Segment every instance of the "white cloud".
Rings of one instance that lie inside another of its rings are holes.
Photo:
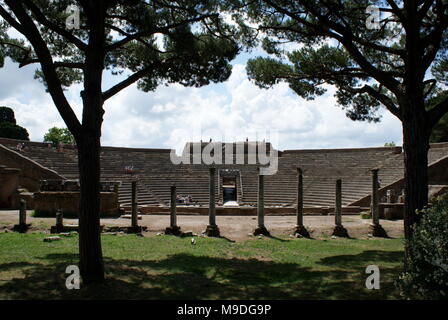
[[[332,90],[313,101],[306,101],[296,96],[285,83],[268,90],[261,90],[248,80],[244,64],[236,64],[232,75],[226,83],[202,88],[186,88],[180,85],[161,86],[155,92],[145,93],[132,86],[106,102],[102,139],[102,145],[130,147],[167,148],[174,147],[179,150],[189,140],[221,140],[225,135],[226,141],[250,139],[265,139],[269,132],[279,134],[279,149],[360,147],[381,146],[386,142],[394,141],[400,145],[402,140],[400,122],[385,110],[381,124],[373,124],[354,122],[347,118],[344,111],[336,105]],[[15,111],[19,124],[28,129],[32,140],[41,141],[44,133],[52,126],[64,126],[63,122],[52,102],[50,97],[39,82],[33,79],[32,69],[20,70],[8,60],[4,69],[0,69],[3,76],[0,80],[0,105],[10,105]],[[81,104],[78,86],[67,91],[68,100],[75,106],[76,114],[81,117]],[[113,82],[108,75],[106,83]]]

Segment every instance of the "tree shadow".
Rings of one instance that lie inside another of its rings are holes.
[[[265,237],[267,237],[267,238],[281,242],[289,242],[292,240],[288,239],[284,239],[271,235]]]
[[[50,254],[40,258],[47,263],[21,263],[0,265],[0,270],[6,267],[11,270],[15,269],[24,276],[0,282],[0,299],[179,299],[183,300],[204,299],[331,299],[382,299],[397,297],[392,283],[400,268],[392,268],[382,271],[382,281],[387,281],[380,290],[366,290],[365,285],[365,262],[377,258],[377,264],[381,265],[382,258],[388,260],[399,254],[368,251],[355,256],[340,256],[321,259],[320,264],[339,268],[312,268],[295,263],[281,263],[254,259],[230,258],[220,258],[187,254],[175,254],[159,260],[104,259],[107,272],[106,280],[102,285],[83,287],[79,290],[68,290],[65,286],[66,277],[65,268],[78,259],[78,254]],[[340,269],[339,262],[344,266],[349,266],[353,269]],[[344,259],[355,259],[349,265]]]
[[[322,258],[318,263],[328,266],[347,267],[351,268],[364,265],[367,267],[368,263],[374,263],[380,266],[380,262],[391,263],[402,262],[404,258],[404,252],[400,251],[389,251],[371,250],[367,250],[359,254],[353,255],[341,255]]]

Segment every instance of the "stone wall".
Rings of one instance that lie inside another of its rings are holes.
[[[430,185],[448,185],[448,156],[437,161],[430,166],[428,170],[429,182]]]
[[[20,171],[19,169],[7,168],[4,166],[0,166],[0,208],[11,208],[12,204],[12,196],[16,191],[19,185],[19,179]]]
[[[32,192],[39,191],[40,184],[40,180],[45,179],[54,179],[65,180],[65,178],[54,171],[50,169],[46,168],[34,161],[14,151],[7,148],[0,144],[0,165],[3,165],[9,167],[17,168],[21,170],[18,183],[20,187],[24,188]]]
[[[78,217],[80,192],[68,192],[64,191],[56,192],[49,192],[38,192],[34,194],[34,209],[37,216],[55,216],[57,210],[61,209],[65,217]],[[118,217],[120,214],[119,210],[118,195],[114,192],[101,192],[101,204],[100,211],[102,217]]]
[[[217,215],[226,216],[226,215],[247,216],[257,216],[257,207],[216,207],[215,211]],[[176,209],[177,214],[182,215],[208,215],[208,206],[199,207],[189,206],[177,206]],[[296,208],[292,207],[265,207],[265,215],[270,216],[277,216],[296,215]],[[145,206],[139,208],[139,214],[158,215],[170,215],[170,207]],[[326,215],[334,213],[334,207],[305,207],[304,210],[305,214],[310,215]],[[345,214],[358,214],[361,212],[361,208],[352,206],[348,207],[343,206],[342,211]],[[130,207],[124,207],[125,210],[129,211]]]

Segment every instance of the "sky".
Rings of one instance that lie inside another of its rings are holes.
[[[136,84],[126,89],[106,102],[101,144],[105,146],[157,148],[171,148],[180,151],[186,142],[203,140],[224,141],[263,140],[270,141],[278,150],[297,149],[372,147],[382,146],[387,142],[394,142],[398,145],[402,145],[402,131],[400,121],[386,110],[381,111],[382,119],[380,123],[355,122],[347,118],[344,111],[337,105],[333,87],[329,87],[326,94],[310,102],[299,97],[285,84],[280,84],[271,89],[260,89],[247,78],[245,67],[248,58],[256,56],[258,52],[241,54],[233,62],[233,71],[231,76],[226,82],[199,88],[190,88],[179,85],[161,86],[156,91],[147,93],[139,91]],[[65,127],[64,123],[43,85],[34,76],[35,66],[29,66],[19,69],[17,65],[8,60],[0,71],[0,106],[7,106],[14,109],[18,124],[26,128],[32,141],[42,141],[44,135],[52,126]],[[74,85],[65,93],[79,119],[81,116],[80,85]],[[106,75],[103,86],[105,90],[121,79],[116,76]]]

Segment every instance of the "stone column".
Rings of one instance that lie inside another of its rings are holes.
[[[335,206],[335,225],[337,226],[341,226],[342,224],[342,183],[341,179],[338,179],[336,182],[336,187]]]
[[[294,230],[294,236],[299,237],[297,238],[304,237],[308,238],[310,237],[309,233],[303,224],[304,204],[304,199],[303,201],[304,196],[303,189],[303,173],[301,168],[297,168],[298,183],[297,190],[297,209],[296,211],[297,223]]]
[[[56,222],[55,226],[52,226],[50,232],[53,233],[59,233],[64,232],[63,215],[62,211],[59,209],[58,209],[55,216],[56,218]]]
[[[177,210],[176,195],[177,195],[176,191],[176,187],[177,186],[173,185],[170,188],[170,192],[171,196],[170,201],[170,227],[166,228],[165,233],[166,234],[174,235],[178,235],[181,234],[180,229],[181,228],[177,226]]]
[[[137,181],[135,180],[136,181],[132,181],[131,188],[131,227],[127,228],[128,233],[139,233],[146,229],[138,225],[138,207],[137,192],[138,194],[137,185]]]
[[[22,225],[26,225],[26,200],[22,199],[20,201],[19,218],[19,224]]]
[[[379,194],[378,169],[372,169],[372,187],[371,204],[371,208],[372,222],[370,226],[370,231],[372,236],[379,237],[387,237],[387,233],[380,224],[379,209]]]
[[[348,234],[347,230],[343,227],[342,222],[342,181],[343,180],[339,179],[336,181],[336,185],[335,206],[335,227],[332,235],[334,236],[343,237],[349,237]]]
[[[131,199],[132,206],[131,219],[132,227],[134,228],[138,227],[138,211],[137,192],[137,181],[132,181],[132,192]]]
[[[270,234],[268,230],[266,229],[264,221],[264,213],[265,215],[264,208],[264,175],[260,174],[260,168],[258,168],[258,189],[257,210],[257,215],[258,227],[254,230],[254,235],[262,235],[269,236]]]
[[[209,224],[205,232],[207,236],[212,237],[218,237],[220,236],[220,232],[218,227],[216,224],[216,210],[215,205],[216,207],[215,198],[215,178],[216,168],[210,166],[209,171]]]
[[[56,215],[56,226],[62,229],[63,227],[63,214],[61,210],[57,210]]]
[[[21,233],[25,233],[28,229],[30,225],[26,223],[26,212],[27,214],[26,207],[26,200],[22,199],[20,199],[19,218],[19,224],[15,225],[13,229],[13,230]]]

